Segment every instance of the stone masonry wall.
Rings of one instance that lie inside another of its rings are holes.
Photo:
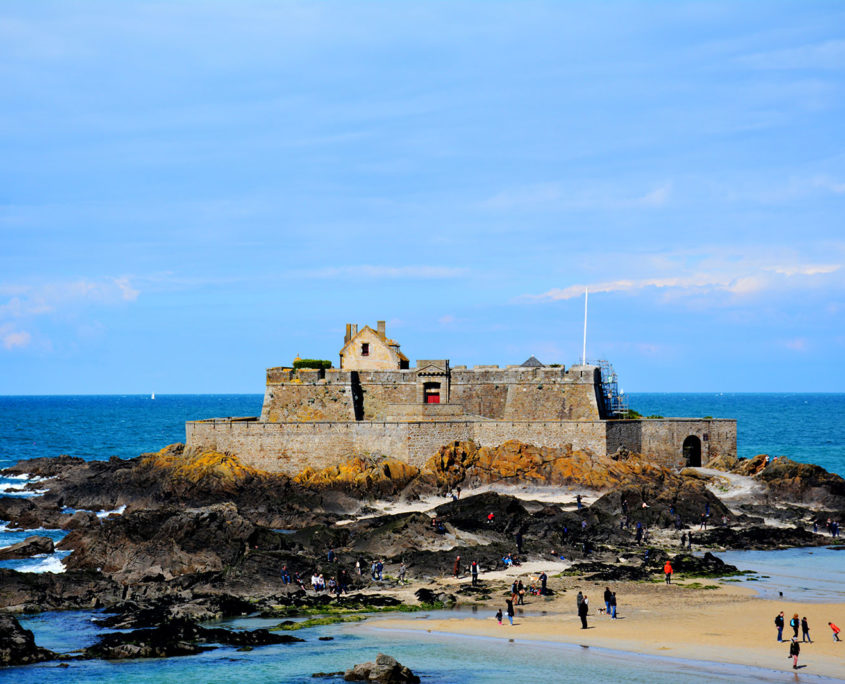
[[[597,391],[598,371],[592,368],[577,368],[567,371],[563,368],[481,367],[472,369],[453,369],[449,377],[433,378],[449,385],[441,390],[442,400],[462,407],[464,414],[500,420],[594,420],[602,417]],[[323,371],[272,369],[267,370],[267,382],[261,420],[267,422],[348,420],[385,421],[393,405],[422,403],[421,383],[432,378],[418,378],[415,369],[382,371],[376,370],[353,371],[333,369]]]
[[[260,469],[293,475],[308,467],[321,468],[346,461],[354,455],[384,455],[400,459],[419,467],[443,445],[451,441],[472,439],[483,446],[495,446],[512,439],[539,446],[558,448],[568,446],[598,454],[613,453],[621,446],[650,456],[656,461],[671,467],[684,466],[682,443],[691,434],[702,440],[702,463],[718,453],[736,455],[736,422],[731,420],[687,419],[662,419],[631,421],[490,421],[455,420],[431,422],[375,422],[359,421],[337,422],[264,423],[254,420],[214,420],[187,422],[186,427],[186,442],[189,447],[204,447],[235,454],[245,462]]]

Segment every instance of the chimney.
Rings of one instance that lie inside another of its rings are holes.
[[[348,343],[350,341],[351,337],[351,324],[347,322],[344,340],[344,344]]]
[[[356,336],[358,332],[358,325],[359,324],[355,323],[351,325],[351,337],[349,338]]]
[[[382,336],[382,337],[386,337],[386,322],[382,320],[383,321],[377,321],[377,328],[378,334]]]

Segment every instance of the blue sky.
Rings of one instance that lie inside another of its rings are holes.
[[[570,366],[580,358],[584,286],[591,287],[588,357],[610,359],[627,391],[841,391],[845,386],[845,4],[837,2],[740,3],[386,2],[6,2],[0,12],[0,393],[262,392],[265,367],[286,364],[296,355],[337,359],[345,323],[384,320],[410,359],[448,357],[453,364],[520,363],[531,354]]]

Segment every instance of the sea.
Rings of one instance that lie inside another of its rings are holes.
[[[312,672],[337,672],[386,651],[432,684],[474,682],[580,682],[586,680],[662,683],[759,681],[783,682],[784,674],[764,669],[643,655],[572,645],[513,641],[380,629],[378,615],[362,623],[323,626],[297,632],[306,642],[257,648],[249,653],[224,646],[197,656],[157,660],[70,662],[67,669],[52,663],[0,670],[0,681],[33,684],[56,682],[178,682],[182,684],[341,681],[313,679]],[[213,417],[259,415],[263,395],[155,395],[0,396],[0,470],[24,459],[65,454],[91,460],[134,457],[185,439],[184,421]],[[646,416],[735,418],[738,423],[738,454],[744,458],[763,453],[818,465],[845,476],[845,394],[669,393],[628,393],[629,407]],[[756,573],[753,586],[766,597],[783,591],[784,597],[808,601],[845,600],[839,580],[845,553],[823,548],[722,553],[723,559]],[[34,632],[37,644],[66,654],[93,643],[102,631],[91,623],[92,611],[42,613],[21,618],[22,625]],[[0,562],[0,566],[27,572],[62,572],[64,551],[48,556]],[[48,535],[58,542],[65,534],[62,530],[11,530],[0,520],[0,547],[34,534]],[[29,479],[0,477],[0,495],[31,496],[18,490]],[[245,617],[223,625],[251,629],[277,622]],[[487,615],[466,610],[449,614],[468,619],[492,619]],[[801,674],[801,681],[825,681],[810,674]],[[414,619],[426,620],[426,615],[413,614]],[[812,564],[813,578],[804,571]]]

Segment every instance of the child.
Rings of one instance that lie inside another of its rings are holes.
[[[827,623],[831,627],[833,634],[833,641],[837,641],[836,642],[840,641],[839,636],[840,628],[835,624],[831,622]]]
[[[499,608],[495,616],[500,626],[502,625],[502,621],[503,615],[501,608]]]

